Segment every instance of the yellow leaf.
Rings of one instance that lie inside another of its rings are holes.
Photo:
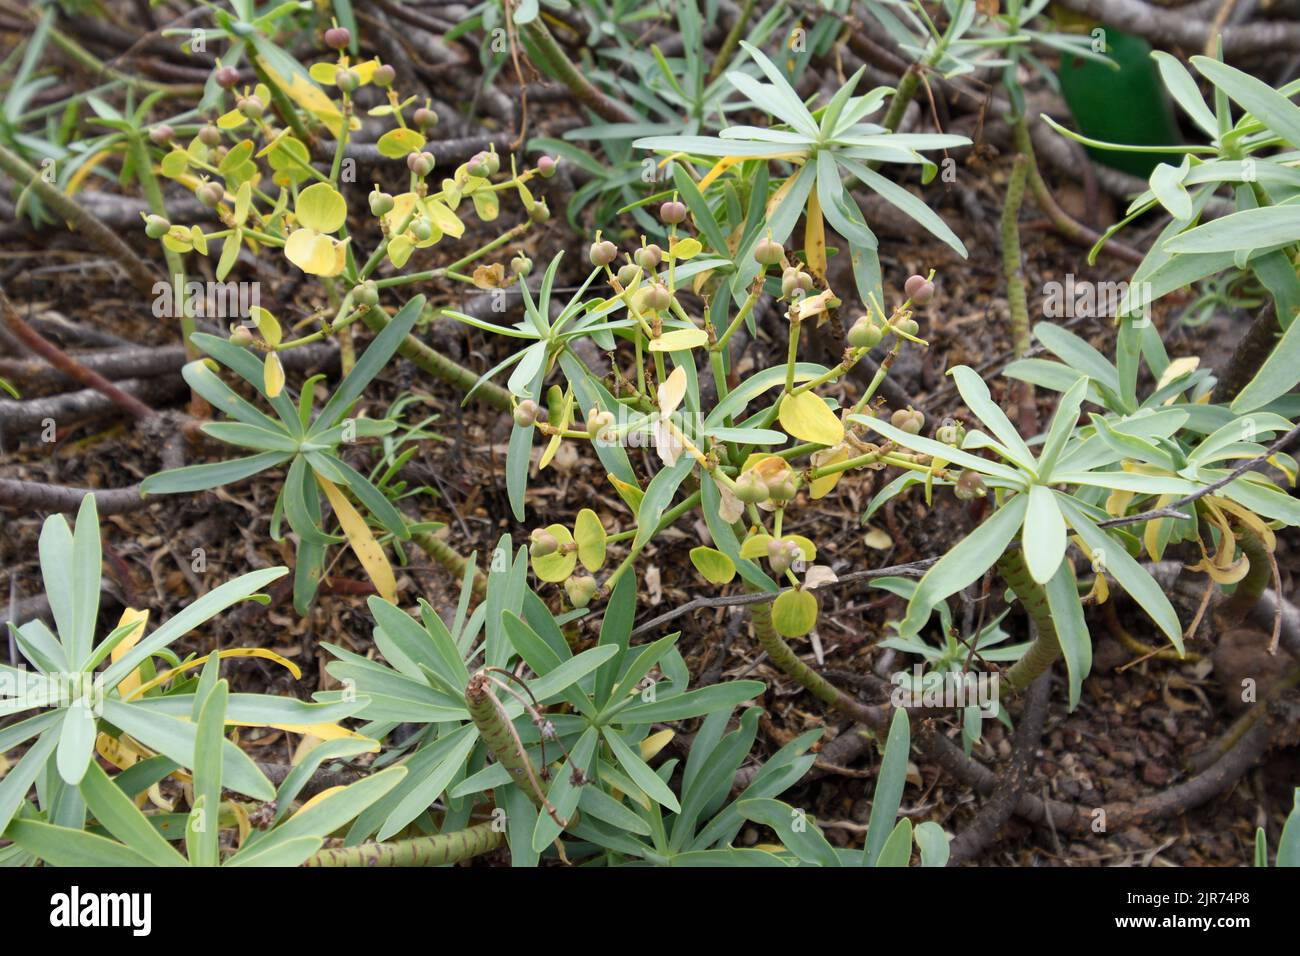
[[[134,623],[136,627],[114,647],[110,653],[110,662],[115,663],[125,656],[138,642],[144,634],[149,615],[149,611],[126,608],[119,620],[119,627]],[[123,699],[128,699],[134,690],[140,686],[141,678],[140,671],[137,667],[118,684],[118,690]]]
[[[822,399],[811,391],[787,394],[781,403],[778,417],[781,425],[789,435],[804,441],[830,446],[840,443],[844,437],[843,424]]]
[[[811,457],[811,462],[815,469],[833,465],[848,460],[850,456],[849,449],[840,443],[835,446],[815,453]],[[810,497],[815,500],[826,496],[835,486],[845,473],[841,471],[832,474],[813,479],[809,486]]]
[[[810,270],[817,279],[825,282],[827,262],[824,221],[816,189],[810,192],[806,207],[805,252]]]
[[[640,755],[643,761],[648,761],[658,754],[671,740],[676,733],[672,730],[664,730],[648,736],[640,742]]]
[[[650,341],[649,352],[670,352],[691,349],[707,345],[708,335],[703,329],[693,329],[678,329],[665,333],[658,338]]]
[[[216,652],[218,659],[243,658],[258,658],[272,661],[286,668],[297,681],[302,675],[300,668],[291,661],[269,649],[257,647],[246,648],[234,648]],[[123,700],[129,700],[142,696],[154,687],[161,686],[177,676],[206,663],[211,655],[204,655],[161,673],[142,686],[138,686],[134,693],[122,693]]]
[[[341,274],[346,263],[346,242],[339,242],[308,228],[295,230],[286,242],[284,249],[285,256],[295,265],[307,274],[329,277]]]
[[[394,573],[385,553],[372,534],[365,520],[351,503],[335,485],[319,475],[315,475],[330,502],[351,547],[382,598],[392,603],[397,602],[396,583]]]
[[[269,398],[275,398],[281,393],[285,384],[285,373],[277,352],[269,352],[266,357],[264,364],[264,388]]]

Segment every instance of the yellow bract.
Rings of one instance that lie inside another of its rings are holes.
[[[709,338],[704,330],[696,328],[694,329],[679,329],[668,332],[653,340],[649,344],[649,351],[654,352],[669,352],[692,349],[706,345]]]
[[[323,182],[310,185],[300,193],[295,204],[295,215],[300,226],[321,233],[335,233],[345,223],[347,214],[347,205],[342,195],[329,184]]]
[[[328,277],[341,274],[346,264],[346,242],[342,242],[308,229],[299,229],[291,234],[284,247],[286,257],[305,273]]]
[[[797,394],[790,393],[782,400],[779,412],[779,422],[789,435],[805,441],[830,446],[840,443],[844,437],[843,424],[822,399],[810,391]]]
[[[269,398],[278,397],[282,391],[285,384],[285,373],[277,352],[269,352],[266,357],[264,364],[263,386]]]
[[[318,183],[304,189],[299,195],[295,207],[295,216],[300,227],[289,236],[284,248],[286,257],[303,271],[309,274],[329,277],[340,274],[346,265],[346,241],[341,242],[332,238],[329,234],[336,232],[345,224],[348,206],[342,196],[329,183]]]
[[[564,525],[556,523],[548,526],[546,530],[554,537],[559,546],[556,551],[544,556],[531,555],[531,561],[534,572],[540,580],[550,583],[564,582],[574,571],[577,561],[577,556],[572,535]]]

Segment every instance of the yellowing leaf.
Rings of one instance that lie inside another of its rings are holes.
[[[643,761],[649,761],[654,757],[671,741],[675,734],[674,730],[664,730],[648,736],[640,742],[640,756]]]
[[[307,187],[299,195],[294,209],[300,226],[321,233],[334,233],[345,223],[347,215],[347,205],[342,195],[328,183],[320,182]]]
[[[351,503],[335,485],[319,475],[315,476],[326,494],[351,547],[382,598],[396,604],[397,596],[394,572],[382,548],[375,539],[366,522]]]
[[[645,493],[635,485],[624,481],[611,474],[606,474],[608,479],[624,502],[635,514],[639,509]]]
[[[263,386],[269,398],[276,398],[282,391],[286,381],[285,373],[277,352],[269,352],[266,357],[264,364]]]
[[[650,352],[670,352],[695,348],[707,345],[708,335],[703,329],[693,329],[678,329],[665,333],[658,338],[650,341],[649,348]]]
[[[740,557],[747,559],[766,557],[768,544],[773,540],[772,536],[765,534],[756,534],[747,538],[742,544],[740,550]]]
[[[149,615],[148,611],[128,608],[123,611],[118,624],[119,628],[128,624],[137,624],[135,628],[115,645],[110,653],[110,661],[116,663],[130,651],[144,635]],[[123,699],[128,699],[133,691],[140,686],[141,680],[140,669],[136,668],[122,680],[118,687],[118,691]]]
[[[786,637],[799,637],[808,633],[816,624],[818,609],[816,598],[806,590],[787,590],[778,595],[772,605],[772,621],[777,632]]]
[[[804,441],[830,446],[840,443],[844,437],[843,424],[820,397],[809,390],[798,394],[787,394],[781,403],[778,417],[781,425],[789,435]]]
[[[728,583],[734,578],[736,571],[734,563],[725,553],[710,547],[700,546],[690,550],[689,556],[692,563],[702,576],[711,583],[720,585]]]

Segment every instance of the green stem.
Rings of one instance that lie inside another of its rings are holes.
[[[998,569],[1004,581],[1020,601],[1034,626],[1034,638],[1026,653],[1002,676],[1002,694],[1022,691],[1047,670],[1061,655],[1060,645],[1044,587],[1032,579],[1021,550],[1007,551],[998,562]]]
[[[607,121],[618,123],[632,123],[637,121],[636,117],[615,101],[607,97],[588,80],[586,76],[568,57],[539,16],[521,27],[522,32],[535,48],[541,60],[537,65],[565,85],[577,100]]]
[[[452,573],[458,579],[462,579],[469,564],[468,559],[457,552],[441,539],[429,532],[417,532],[412,534],[411,540],[435,562]],[[472,584],[472,593],[475,600],[480,602],[486,599],[487,578],[481,570],[476,569]]]
[[[743,0],[737,17],[719,48],[707,78],[707,82],[711,83],[718,78],[729,63],[736,48],[745,31],[754,6],[754,0]]]
[[[465,391],[473,389],[480,376],[443,355],[413,336],[409,334],[399,347],[398,352],[428,374],[457,386]],[[475,397],[500,410],[507,411],[511,409],[511,397],[507,390],[489,381],[481,384],[475,392]],[[381,332],[389,323],[390,319],[383,309],[371,308],[362,319],[372,331]]]
[[[427,867],[448,865],[485,854],[501,846],[504,841],[504,832],[496,828],[494,823],[488,822],[454,832],[385,843],[370,843],[357,846],[322,849],[308,859],[304,865],[310,867]]]
[[[1030,347],[1030,335],[1025,280],[1023,271],[1018,216],[1023,199],[1026,181],[1031,164],[1030,158],[1022,154],[1016,157],[1008,184],[1001,220],[1001,242],[1003,270],[1008,289],[1008,299],[1014,356],[1018,358],[1023,357]]]
[[[537,771],[519,742],[519,738],[503,715],[501,706],[493,695],[489,676],[481,672],[471,677],[466,689],[467,709],[483,740],[499,763],[508,771],[511,779],[528,797],[535,806],[543,808],[545,801]]]
[[[773,664],[824,703],[871,727],[878,727],[882,723],[879,711],[858,701],[838,688],[803,662],[784,639],[776,632],[772,618],[772,603],[766,601],[749,605],[751,625],[756,639]]]

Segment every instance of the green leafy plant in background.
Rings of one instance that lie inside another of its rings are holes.
[[[1290,161],[1300,143],[1300,109],[1290,99],[1300,87],[1300,80],[1276,90],[1246,73],[1208,56],[1191,57],[1192,66],[1213,89],[1213,109],[1205,102],[1191,73],[1174,57],[1159,51],[1153,53],[1166,89],[1207,140],[1207,144],[1131,147],[1085,139],[1045,117],[1060,133],[1099,149],[1130,149],[1180,157],[1178,164],[1160,163],[1150,175],[1150,189],[1132,200],[1124,219],[1108,230],[1102,241],[1146,213],[1160,209],[1172,217],[1134,273],[1118,314],[1123,317],[1141,317],[1157,299],[1207,277],[1247,269],[1272,299],[1272,309],[1262,311],[1247,339],[1249,344],[1230,365],[1215,398],[1231,402],[1234,412],[1245,413],[1265,406],[1300,383],[1300,333],[1291,332],[1300,302],[1300,283],[1293,264],[1300,245],[1300,174]],[[1218,189],[1230,187],[1236,212],[1208,222],[1201,222],[1207,205]],[[1233,104],[1240,110],[1234,119]]]

